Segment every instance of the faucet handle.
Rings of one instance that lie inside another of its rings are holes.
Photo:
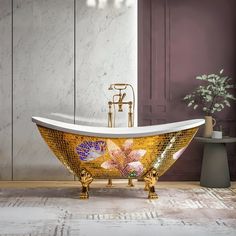
[[[123,93],[121,98],[122,102],[124,98],[125,98],[126,94],[127,93]]]

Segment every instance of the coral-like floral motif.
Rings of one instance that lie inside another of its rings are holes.
[[[123,175],[121,176],[130,177],[136,177],[141,175],[143,171],[144,170],[143,165],[140,161],[141,158],[146,154],[146,150],[140,149],[136,150],[132,150],[133,143],[133,139],[127,139],[122,146],[122,147],[117,146],[112,140],[108,139],[107,142],[108,151],[111,158],[111,159],[102,163],[101,167],[105,169],[109,169],[116,168]]]
[[[187,147],[187,146],[181,149],[175,153],[173,155],[173,159],[176,160],[180,157]]]
[[[88,141],[84,141],[84,142],[80,144],[76,147],[76,151],[82,161],[90,161],[95,159],[101,156],[105,153],[106,149],[106,143],[103,141],[94,141],[96,142]]]

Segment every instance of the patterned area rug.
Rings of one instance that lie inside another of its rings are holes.
[[[168,236],[172,235],[179,236],[187,236],[196,235],[200,236],[227,235],[236,235],[236,189],[210,189],[206,188],[184,189],[169,188],[167,189],[157,189],[159,196],[159,200],[150,200],[146,199],[147,195],[142,189],[114,188],[110,189],[104,188],[92,188],[90,191],[90,200],[79,200],[79,189],[73,188],[28,188],[26,189],[0,189],[0,235],[51,235],[58,236],[73,235],[77,236],[108,235],[116,236],[121,235],[137,236],[142,235]]]

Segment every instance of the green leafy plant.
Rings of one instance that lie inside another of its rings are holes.
[[[198,76],[195,78],[204,82],[204,84],[197,87],[196,90],[191,93],[186,95],[184,99],[186,102],[188,107],[193,107],[194,110],[198,108],[198,107],[201,108],[206,115],[212,115],[213,113],[222,111],[226,106],[230,108],[230,100],[236,100],[236,99],[232,93],[230,93],[230,89],[236,88],[235,84],[229,84],[232,79],[227,76],[223,76],[223,68],[218,75],[214,74]]]

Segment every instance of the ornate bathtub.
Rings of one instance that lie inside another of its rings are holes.
[[[78,177],[82,185],[82,191],[79,198],[84,199],[88,198],[89,186],[94,178],[124,178],[128,179],[139,178],[143,178],[145,182],[145,189],[149,191],[148,198],[157,198],[154,187],[157,179],[169,169],[184,151],[196,133],[200,125],[204,124],[204,119],[196,119],[161,125],[157,125],[141,127],[123,128],[117,128],[95,127],[76,125],[38,117],[33,117],[32,120],[37,126],[43,138],[55,155],[72,173]]]

